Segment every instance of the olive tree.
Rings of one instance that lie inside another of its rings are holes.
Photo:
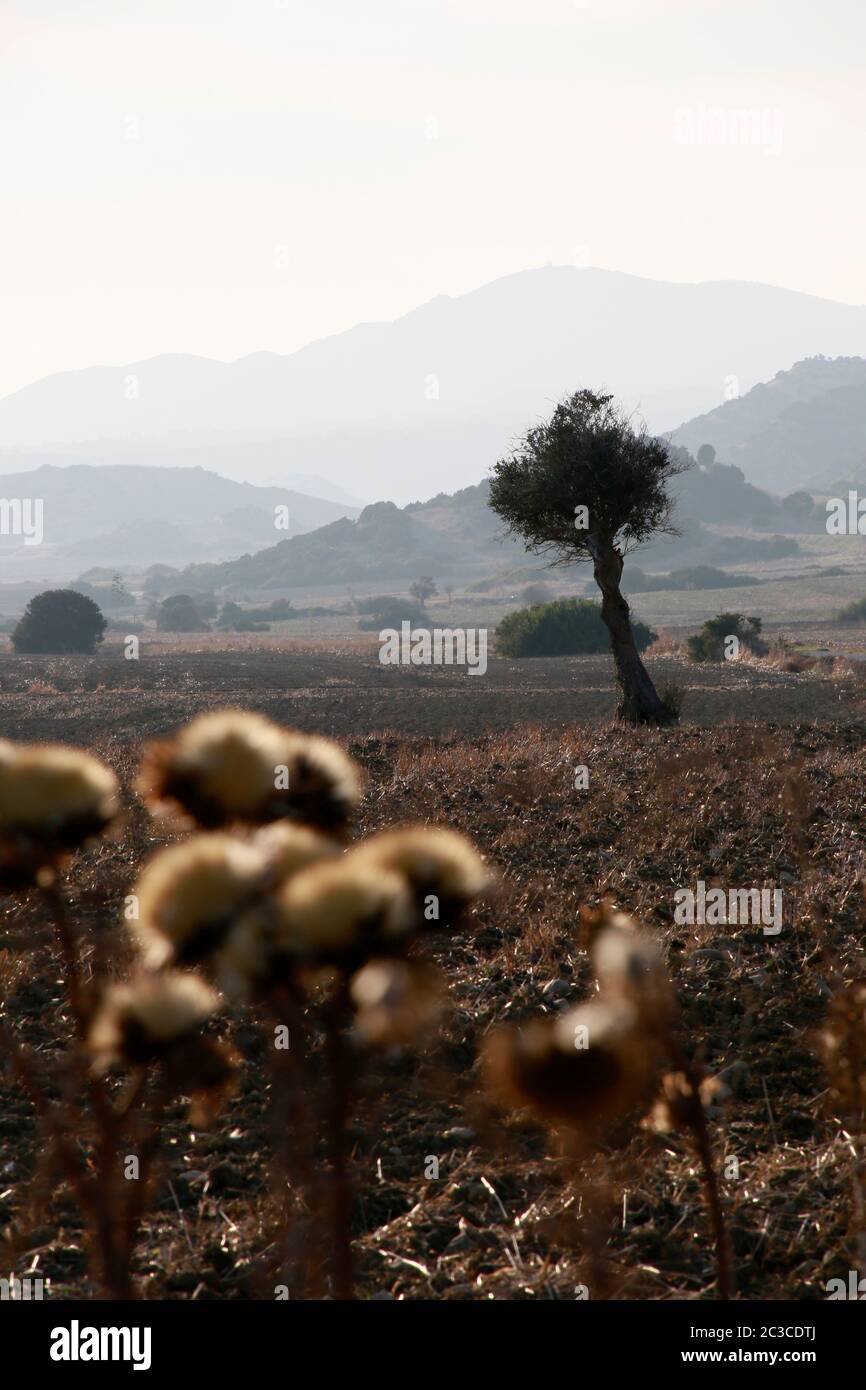
[[[669,724],[675,718],[659,696],[637,650],[628,605],[620,589],[625,554],[656,534],[677,532],[672,522],[673,501],[668,490],[669,481],[689,466],[682,458],[672,456],[665,442],[649,435],[644,427],[636,428],[610,396],[584,389],[559,403],[548,421],[530,428],[510,455],[494,465],[490,488],[490,506],[502,518],[511,534],[520,536],[531,553],[552,555],[551,565],[590,561],[602,598],[601,614],[610,636],[620,694],[618,717],[633,723]]]

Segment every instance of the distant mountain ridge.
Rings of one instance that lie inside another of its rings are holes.
[[[725,384],[735,373],[741,393],[809,354],[866,355],[866,309],[764,285],[741,282],[666,283],[606,270],[559,266],[519,272],[457,297],[440,296],[391,323],[362,324],[287,355],[260,352],[227,364],[175,353],[115,367],[95,367],[48,377],[0,400],[0,453],[46,444],[117,440],[119,448],[161,450],[200,449],[202,462],[253,481],[274,477],[272,459],[265,465],[259,452],[265,439],[287,473],[320,474],[353,495],[409,500],[479,482],[513,439],[561,397],[582,386],[609,389],[659,433],[712,409],[724,398]]]
[[[340,519],[316,530],[222,564],[193,564],[181,572],[152,574],[148,586],[153,593],[219,591],[233,594],[350,585],[401,583],[427,573],[441,581],[457,575],[463,581],[521,565],[542,567],[546,560],[528,555],[521,541],[505,536],[502,521],[489,509],[489,481],[401,508],[390,501],[366,506],[356,520]],[[677,479],[678,520],[684,524],[682,540],[659,539],[645,552],[654,568],[669,568],[672,562],[695,563],[706,559],[706,543],[718,540],[704,530],[704,523],[724,523],[772,514],[777,506],[775,499],[746,483],[737,467],[718,465],[706,470],[694,468]]]
[[[357,515],[357,509],[283,488],[261,487],[229,480],[202,468],[76,465],[61,468],[48,464],[19,474],[0,474],[0,497],[41,500],[44,536],[40,545],[27,546],[19,535],[0,535],[0,557],[4,578],[51,577],[65,579],[94,564],[122,569],[157,564],[184,565],[195,559],[216,561],[233,557],[248,547],[264,548],[278,535],[299,535],[340,517]],[[287,531],[276,530],[276,507],[287,508],[278,518],[288,520]]]
[[[796,363],[790,370],[778,372],[770,381],[756,385],[751,391],[681,425],[671,434],[671,442],[695,453],[702,443],[713,444],[721,461],[739,466],[753,484],[780,492],[790,492],[800,488],[827,489],[840,477],[862,476],[866,468],[866,357],[812,357]]]

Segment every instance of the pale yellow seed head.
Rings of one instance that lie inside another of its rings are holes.
[[[448,828],[416,826],[381,832],[372,836],[353,851],[354,856],[378,863],[404,875],[414,888],[435,893],[452,900],[467,901],[484,893],[492,884],[493,876],[474,846],[465,836]]]
[[[166,848],[155,855],[145,867],[134,889],[138,902],[138,919],[129,923],[144,952],[146,963],[153,967],[195,948],[195,938],[213,932],[227,931],[230,924],[250,908],[264,888],[266,861],[261,851],[252,844],[224,834],[215,833],[197,836],[186,842]]]
[[[265,717],[245,711],[227,710],[205,714],[195,719],[162,751],[163,765],[170,775],[193,778],[199,795],[221,807],[228,815],[255,819],[261,810],[274,796],[279,769],[288,765],[293,736],[290,732]]]
[[[328,837],[306,827],[280,820],[254,833],[251,843],[263,854],[274,882],[279,883],[317,862],[338,855],[340,851],[338,845]]]
[[[592,942],[591,954],[602,996],[625,1001],[639,1013],[646,1025],[663,1026],[671,1019],[674,1008],[674,996],[662,954],[654,941],[637,927],[633,919],[622,913],[613,913]]]
[[[408,1042],[432,1025],[441,1010],[442,990],[439,978],[417,963],[400,960],[374,960],[365,965],[351,980],[350,995],[356,1010],[355,1029],[361,1038],[374,1046]]]
[[[77,825],[96,831],[109,823],[119,810],[118,783],[114,772],[95,757],[73,748],[59,745],[18,745],[7,743],[0,750],[0,832],[52,836]]]
[[[411,896],[403,878],[379,866],[353,863],[348,856],[334,862],[314,865],[292,878],[277,895],[279,919],[278,948],[289,956],[312,957],[348,952],[368,942],[395,940],[409,931],[413,917]]]
[[[115,985],[109,988],[93,1020],[87,1046],[94,1057],[94,1065],[99,1071],[118,1061],[142,1060],[149,1046],[156,1051],[195,1032],[219,1009],[220,996],[198,976],[176,972],[166,972],[158,975],[144,975],[128,983]]]

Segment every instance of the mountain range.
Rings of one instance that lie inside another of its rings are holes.
[[[42,543],[28,546],[20,535],[0,534],[0,558],[4,579],[48,578],[67,579],[93,564],[123,570],[146,567],[158,563],[180,567],[196,560],[216,561],[236,557],[244,548],[263,549],[279,535],[297,536],[342,517],[356,517],[359,509],[284,488],[260,487],[227,479],[200,467],[189,468],[75,464],[64,467],[47,464],[22,473],[0,475],[0,493],[4,499],[37,499],[42,503]]]
[[[393,322],[362,324],[287,355],[260,352],[229,363],[174,353],[117,366],[96,366],[46,377],[0,400],[0,465],[8,470],[30,466],[20,451],[61,445],[98,448],[115,463],[178,461],[178,451],[196,451],[195,461],[250,482],[276,481],[288,473],[321,475],[353,496],[406,501],[479,482],[516,436],[566,394],[584,385],[609,390],[643,417],[654,432],[668,431],[697,416],[715,423],[727,392],[745,393],[808,355],[866,356],[866,309],[762,284],[723,281],[694,284],[660,282],[606,270],[555,266],[512,274],[459,297],[439,296]]]
[[[673,430],[672,441],[693,453],[704,443],[713,444],[720,459],[740,467],[752,483],[782,493],[804,488],[818,492],[833,489],[835,479],[866,475],[866,360],[862,357],[825,358],[812,357],[760,384],[745,395],[731,400]]]
[[[155,572],[148,575],[147,589],[152,594],[217,591],[235,596],[248,596],[256,592],[395,584],[429,573],[444,582],[452,576],[466,582],[517,567],[543,569],[546,559],[528,555],[521,541],[505,535],[502,522],[489,508],[489,482],[399,508],[391,501],[366,506],[355,520],[343,518],[303,535],[282,540],[264,549],[221,564],[192,564],[181,572]],[[706,528],[709,523],[773,526],[778,513],[780,530],[783,525],[778,500],[746,483],[738,467],[719,463],[705,468],[693,467],[674,481],[680,537],[661,537],[640,552],[650,569],[668,570],[673,565],[721,559],[730,554],[730,540],[721,545],[719,537]]]

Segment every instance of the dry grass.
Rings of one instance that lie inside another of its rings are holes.
[[[528,726],[469,739],[370,736],[349,741],[372,779],[362,812],[365,832],[404,820],[442,821],[468,833],[507,876],[500,898],[479,910],[471,931],[426,948],[448,979],[450,1012],[436,1040],[420,1053],[396,1051],[370,1067],[355,1117],[353,1149],[360,1189],[353,1216],[361,1294],[448,1298],[567,1298],[597,1276],[579,1193],[591,1182],[603,1221],[606,1294],[634,1298],[709,1297],[713,1290],[712,1253],[694,1160],[686,1142],[625,1127],[613,1135],[588,1174],[562,1161],[527,1118],[500,1116],[482,1091],[476,1067],[479,1046],[494,1025],[553,1012],[585,997],[592,984],[578,929],[578,908],[606,894],[643,920],[665,951],[683,1011],[683,1043],[698,1062],[723,1075],[732,1095],[713,1123],[717,1149],[739,1169],[724,1185],[741,1296],[820,1300],[828,1279],[856,1266],[856,1233],[851,1215],[852,1157],[843,1122],[834,1112],[813,1043],[836,985],[862,976],[864,726],[809,722],[782,728],[736,726],[643,733],[599,723],[560,731]],[[191,1133],[179,1105],[169,1113],[168,1163],[159,1203],[146,1224],[136,1272],[149,1297],[273,1298],[278,1200],[271,1188],[267,1081],[260,1033],[242,1011],[232,1029],[244,1059],[242,1091],[217,1129]],[[33,1262],[52,1279],[54,1297],[92,1293],[85,1274],[80,1219],[64,1191],[47,1192],[41,1209],[30,1208],[33,1173],[39,1188],[40,1160],[32,1110],[8,1075],[0,1084],[0,1223],[25,1230],[14,1263]],[[35,903],[5,901],[0,956],[8,1022],[32,1045],[50,1056],[68,1028],[51,939]],[[156,833],[131,795],[121,837],[86,853],[71,878],[70,898],[112,971],[126,968],[115,928],[124,895]],[[738,888],[776,884],[785,890],[785,925],[780,938],[766,938],[756,927],[675,927],[672,918],[674,889],[702,879]],[[131,785],[138,754],[133,740],[94,730],[88,741]],[[312,1038],[312,1074],[323,1076],[322,1038]],[[574,790],[575,764],[589,767],[589,789]]]

